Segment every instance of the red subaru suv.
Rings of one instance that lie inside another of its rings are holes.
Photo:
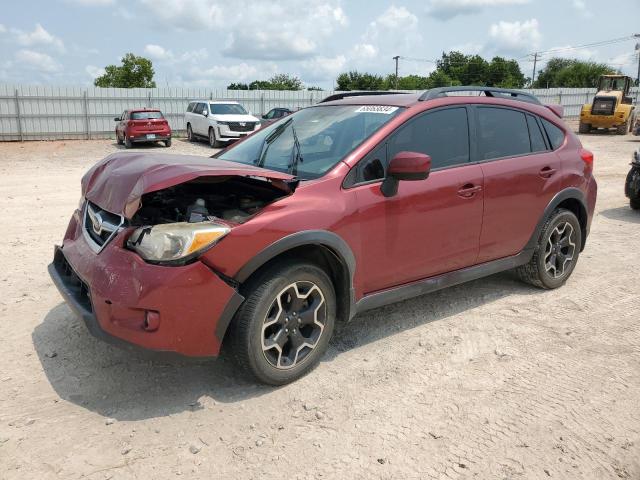
[[[172,139],[172,131],[167,121],[160,110],[154,109],[135,109],[131,110],[125,110],[121,116],[113,119],[117,122],[115,132],[118,145],[124,144],[126,148],[131,148],[134,143],[148,143],[162,141],[166,147],[170,147]]]
[[[111,342],[192,356],[217,356],[223,345],[234,354],[240,364],[262,382],[281,385],[302,376],[320,361],[335,328],[361,312],[508,269],[516,269],[524,281],[548,290],[563,285],[573,271],[587,239],[596,200],[593,158],[554,110],[522,92],[480,87],[451,87],[414,94],[358,96],[341,95],[295,113],[210,158],[149,154],[132,157],[116,153],[96,164],[83,178],[81,206],[75,211],[49,271],[62,296],[83,319],[92,333]],[[461,89],[484,92],[476,96],[458,95]]]

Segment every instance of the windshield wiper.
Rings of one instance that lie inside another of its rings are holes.
[[[294,126],[292,124],[291,128],[292,134],[294,140],[294,144],[292,149],[290,170],[289,173],[294,176],[297,176],[297,171],[298,163],[303,162],[302,154],[301,150],[301,146],[296,133]]]
[[[292,117],[276,127],[272,133],[266,136],[262,143],[259,151],[258,158],[255,160],[256,166],[261,167],[265,164],[264,163],[268,149],[272,142],[278,138],[284,131],[287,127],[293,121]]]

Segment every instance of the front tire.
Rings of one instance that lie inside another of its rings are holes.
[[[334,329],[336,310],[335,292],[331,281],[325,272],[315,265],[306,263],[276,264],[260,273],[247,285],[246,299],[237,312],[232,323],[230,334],[231,350],[239,365],[261,382],[272,385],[282,385],[294,381],[303,376],[316,366],[325,352]]]
[[[129,149],[133,147],[133,144],[129,138],[125,136],[124,140],[124,144],[126,149]]]
[[[571,275],[577,263],[582,243],[582,231],[578,220],[574,213],[565,209],[557,209],[551,215],[543,227],[533,256],[528,263],[517,268],[517,273],[522,280],[543,289],[554,289],[563,285]]]
[[[172,139],[169,139],[164,141],[165,147],[169,148],[170,146],[171,148],[172,143]]]
[[[213,127],[209,127],[209,134],[208,136],[209,140],[209,144],[211,148],[219,148],[220,146],[220,142],[216,139],[215,132]]]
[[[116,130],[116,135],[117,145],[123,145],[123,143],[124,143],[122,139]]]
[[[616,129],[616,133],[619,135],[626,135],[630,129],[629,124],[631,119],[627,118],[627,121],[621,125],[619,125]]]

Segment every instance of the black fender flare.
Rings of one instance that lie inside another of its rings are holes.
[[[354,278],[356,262],[353,252],[345,240],[335,233],[324,230],[307,230],[288,235],[270,244],[253,257],[233,276],[232,280],[240,285],[248,280],[251,275],[263,266],[278,256],[297,247],[315,245],[327,248],[335,257],[347,272],[349,288],[347,293],[348,297],[347,316],[346,320],[350,320],[356,314],[355,299]],[[218,321],[215,334],[221,341],[233,317],[244,299],[238,292],[228,304]]]
[[[577,188],[573,187],[568,187],[556,194],[547,205],[532,235],[523,250],[535,250],[543,227],[547,220],[556,208],[565,200],[577,200],[580,204],[586,219],[588,212],[585,196],[583,192]],[[583,234],[581,250],[583,249],[586,242],[586,238],[588,234],[587,228],[588,222],[585,222],[585,230]]]

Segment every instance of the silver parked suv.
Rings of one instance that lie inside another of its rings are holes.
[[[185,115],[187,135],[190,141],[194,141],[199,137],[207,139],[211,147],[218,148],[226,145],[230,142],[246,136],[260,128],[260,121],[245,110],[243,106],[236,102],[228,101],[216,101],[202,100],[190,102]]]

